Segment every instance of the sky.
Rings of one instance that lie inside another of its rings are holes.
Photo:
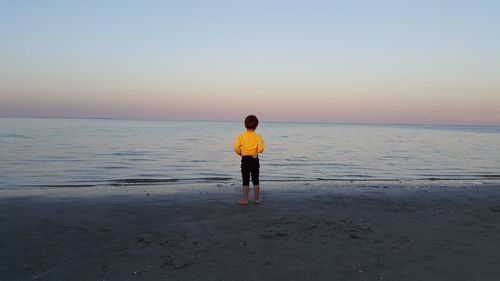
[[[0,117],[85,117],[181,120],[240,120],[248,114],[256,114],[264,121],[366,123],[456,124],[500,125],[500,1],[426,1],[256,1],[118,1],[106,0],[16,1],[0,0]]]

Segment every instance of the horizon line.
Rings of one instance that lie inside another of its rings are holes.
[[[500,127],[500,124],[491,125],[471,124],[461,124],[439,123],[398,123],[374,122],[344,122],[322,121],[267,121],[264,123],[281,124],[322,124],[326,125],[330,124],[335,125],[373,125],[396,126],[457,126],[480,127]],[[178,119],[156,118],[133,118],[111,117],[69,117],[37,116],[33,117],[25,116],[0,116],[1,119],[63,119],[86,120],[99,120],[144,121],[156,121],[179,122],[216,122],[239,123],[244,121],[238,120],[210,120],[188,119]]]

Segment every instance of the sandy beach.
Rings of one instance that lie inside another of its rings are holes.
[[[239,206],[235,204],[240,195],[240,188],[234,184],[215,184],[82,188],[67,188],[0,191],[0,280],[297,280],[500,280],[500,184],[496,182],[455,183],[451,182],[422,183],[402,182],[312,182],[308,183],[271,183],[263,186],[263,203],[258,206]]]

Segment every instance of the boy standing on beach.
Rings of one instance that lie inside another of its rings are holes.
[[[238,155],[242,156],[241,165],[241,169],[243,181],[243,199],[237,203],[243,205],[248,205],[249,189],[250,176],[254,187],[254,204],[260,204],[259,193],[260,189],[259,182],[259,170],[260,166],[259,161],[258,154],[264,152],[264,143],[262,137],[255,132],[259,122],[255,115],[250,115],[245,118],[244,122],[247,131],[239,135],[235,141],[234,146],[234,150]]]

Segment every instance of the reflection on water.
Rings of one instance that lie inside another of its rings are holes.
[[[232,151],[233,139],[244,129],[241,123],[229,122],[130,121],[126,120],[75,119],[0,119],[0,188],[55,186],[127,185],[138,184],[162,184],[174,182],[239,181],[239,159]],[[500,127],[420,126],[313,124],[269,123],[263,122],[258,129],[266,141],[267,150],[261,157],[261,176],[263,181],[369,179],[474,179],[500,178]]]

